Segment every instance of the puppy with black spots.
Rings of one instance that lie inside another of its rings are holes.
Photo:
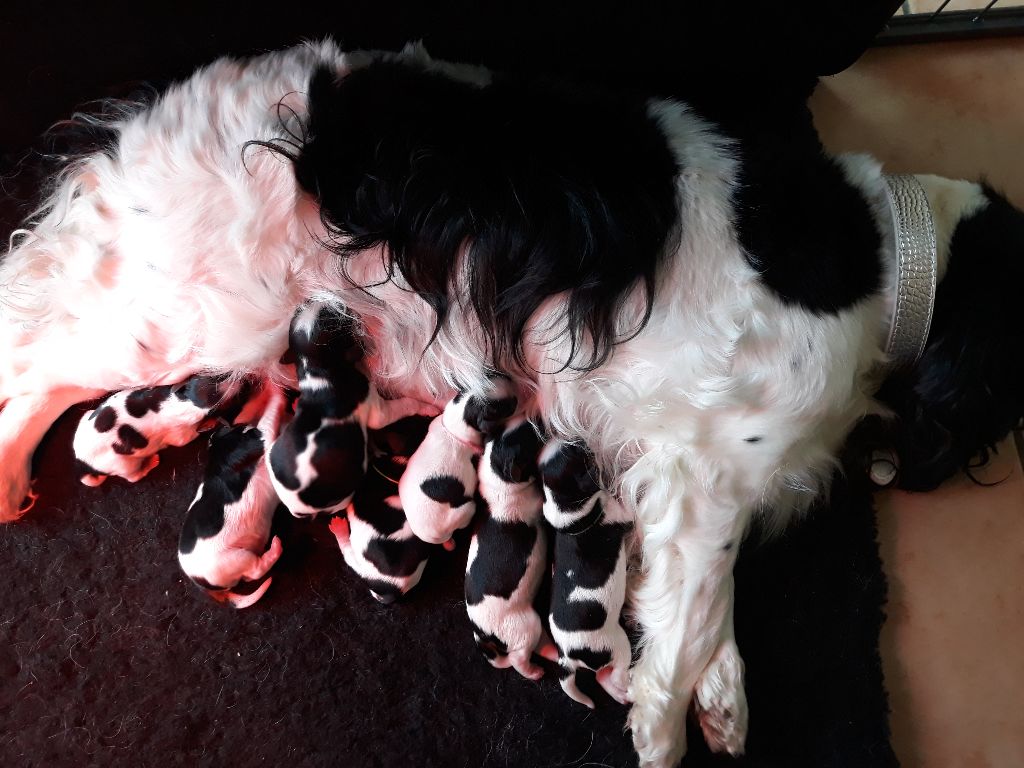
[[[289,354],[294,358],[299,390],[294,416],[270,447],[267,458],[273,484],[281,500],[295,517],[341,512],[349,505],[367,470],[367,429],[382,426],[409,415],[436,415],[437,409],[408,398],[385,400],[377,392],[361,365],[363,354],[357,322],[328,303],[313,300],[299,308],[292,320],[289,332]]]
[[[619,621],[626,595],[628,545],[634,522],[621,503],[598,486],[592,455],[582,446],[555,440],[545,446],[540,459],[540,473],[544,487],[544,517],[555,529],[552,593],[549,627],[558,650],[561,686],[570,698],[591,708],[595,703],[577,687],[576,674],[581,667],[595,671],[598,683],[618,702],[627,704],[631,653],[630,641]]]
[[[111,394],[81,418],[72,442],[81,483],[96,487],[112,474],[134,484],[159,464],[159,450],[186,445],[221,420],[228,423],[249,418],[242,411],[252,393],[248,385],[228,385],[221,377],[194,376],[179,384],[131,389]]]
[[[535,426],[523,418],[510,421],[505,431],[487,445],[479,470],[479,495],[482,507],[481,516],[471,540],[465,583],[467,610],[478,647],[496,668],[512,667],[526,678],[536,680],[543,676],[544,670],[530,659],[541,642],[543,631],[541,618],[534,606],[534,599],[541,584],[547,564],[546,536],[541,523],[543,498],[538,482],[537,461],[541,445]]]
[[[516,410],[518,401],[511,383],[506,377],[495,377],[490,380],[490,391],[483,397],[460,392],[446,406],[441,414],[431,424],[426,438],[411,458],[399,484],[399,493],[411,527],[416,536],[430,543],[441,544],[449,540],[454,532],[469,525],[476,511],[474,496],[477,485],[477,466],[486,439],[502,428],[505,422]]]
[[[357,492],[345,515],[332,518],[330,525],[346,563],[365,581],[375,599],[384,604],[390,604],[409,591],[419,583],[429,558],[440,551],[441,547],[423,542],[414,535],[409,527],[398,493],[398,484],[409,458],[426,435],[430,419],[423,417],[409,417],[370,434],[371,449],[374,455],[365,481]]]
[[[282,544],[278,536],[269,539],[273,518],[279,503],[264,460],[265,440],[275,432],[283,405],[283,396],[276,392],[269,400],[269,406],[257,426],[222,427],[212,435],[204,478],[188,511],[179,538],[178,552],[179,562],[186,575],[215,599],[238,608],[248,607],[258,601],[270,586],[271,578],[266,578],[251,594],[238,594],[231,590],[241,581],[260,581],[282,555]]]

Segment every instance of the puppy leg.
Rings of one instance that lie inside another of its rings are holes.
[[[424,403],[411,398],[403,398],[388,400],[377,396],[372,398],[373,404],[367,413],[365,423],[369,429],[381,429],[403,418],[410,416],[436,416],[441,412],[435,405]]]
[[[744,665],[734,639],[732,600],[730,606],[722,642],[698,680],[695,692],[695,704],[698,717],[706,742],[714,752],[726,752],[736,757],[743,753],[748,723],[748,711],[744,686]],[[730,578],[730,594],[732,591],[732,579]]]
[[[642,767],[649,768],[675,768],[686,752],[685,719],[699,677],[721,645],[731,611],[732,599],[731,575],[739,538],[746,526],[747,516],[738,510],[724,508],[705,498],[700,500],[686,499],[678,513],[687,524],[668,540],[658,540],[657,533],[644,525],[645,572],[635,599],[636,615],[645,631],[643,654],[632,672],[631,697],[634,703],[628,720]]]
[[[283,549],[282,542],[278,536],[274,536],[269,548],[260,556],[256,558],[255,562],[250,568],[246,570],[242,577],[245,581],[254,581],[263,577],[273,566],[281,556]]]
[[[32,505],[22,506],[30,490],[31,459],[36,448],[47,431],[69,406],[106,394],[103,390],[74,387],[62,387],[35,394],[25,394],[11,398],[0,412],[0,522],[8,522],[16,519]]]

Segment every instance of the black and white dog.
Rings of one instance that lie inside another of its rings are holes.
[[[704,733],[713,748],[738,750],[747,724],[731,707],[743,694],[732,630],[732,565],[752,514],[777,509],[779,525],[812,500],[829,474],[833,453],[855,421],[870,411],[897,290],[894,227],[881,168],[867,156],[825,156],[814,136],[773,129],[727,133],[680,102],[515,81],[479,69],[435,62],[415,45],[398,54],[344,54],[327,42],[242,61],[219,61],[170,89],[148,110],[115,123],[117,138],[107,151],[76,160],[0,266],[0,519],[15,519],[28,492],[31,454],[49,426],[68,406],[116,390],[174,383],[197,373],[288,381],[280,364],[293,307],[325,295],[362,321],[370,341],[367,362],[375,384],[389,392],[443,406],[460,387],[470,395],[486,395],[495,370],[509,373],[527,416],[541,415],[555,436],[590,446],[602,479],[636,518],[644,571],[632,600],[644,632],[643,653],[632,671],[630,725],[643,766],[675,766],[685,751],[683,720],[696,691],[711,692],[701,703]],[[925,355],[926,416],[942,429],[954,429],[979,399],[1008,371],[987,341],[963,353],[996,323],[991,310],[977,329],[937,323]],[[935,223],[939,272],[970,273],[979,250],[1004,237],[1021,242],[1021,214],[975,184],[921,177]],[[1002,247],[983,258],[1000,266],[978,276],[1005,292],[1021,266]],[[970,437],[986,441],[1021,417],[1019,395],[1006,395],[1001,422]],[[940,394],[948,381],[956,390],[957,409],[946,409]],[[896,413],[912,421],[918,391]]]
[[[534,605],[547,565],[547,536],[542,523],[543,496],[540,489],[537,464],[541,446],[540,438],[533,424],[521,418],[512,420],[504,431],[488,442],[479,466],[479,497],[482,508],[472,536],[466,570],[465,591],[467,609],[477,645],[494,667],[501,668],[511,667],[528,679],[540,679],[545,671],[532,660],[541,645],[543,630],[541,618]]]
[[[266,575],[283,553],[280,537],[270,537],[274,513],[280,503],[271,483],[264,459],[267,439],[277,430],[284,402],[283,395],[275,393],[265,400],[267,407],[256,426],[221,427],[211,437],[206,471],[195,498],[189,508],[179,537],[178,556],[183,571],[215,599],[239,608],[247,607],[258,601],[270,586],[271,578]],[[238,594],[231,590],[241,581],[261,581],[250,594]]]
[[[632,517],[617,500],[598,486],[592,457],[585,447],[556,440],[546,444],[540,458],[540,472],[544,489],[544,517],[554,529],[553,581],[549,627],[558,651],[562,689],[573,699],[591,708],[595,704],[576,684],[576,673],[581,667],[593,670],[600,685],[621,704],[627,702],[631,651],[630,642],[620,620],[626,596],[630,536],[633,526]]]
[[[355,321],[322,302],[312,301],[298,309],[289,328],[289,354],[294,360],[299,391],[294,416],[283,428],[266,453],[274,486],[280,498],[294,516],[311,516],[345,510],[362,483],[368,466],[367,431],[411,415],[433,413],[437,411],[411,399],[383,400],[361,366],[363,353]]]
[[[356,493],[344,516],[333,517],[330,525],[346,563],[365,581],[373,597],[383,604],[390,604],[418,584],[430,557],[440,552],[442,547],[424,542],[412,533],[398,491],[399,482],[413,453],[423,441],[430,421],[422,417],[409,417],[371,433],[370,440],[373,455],[366,478]]]
[[[238,418],[244,423],[254,414],[242,414],[243,406],[262,406],[262,400],[250,401],[250,388],[242,386],[238,391],[230,391],[221,379],[202,376],[194,376],[179,384],[139,388],[113,393],[82,416],[73,439],[73,448],[83,484],[93,486],[100,485],[110,474],[135,483],[159,464],[159,452],[168,446],[184,446],[219,422],[230,424]]]

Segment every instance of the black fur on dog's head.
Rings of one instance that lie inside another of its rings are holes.
[[[916,367],[890,376],[876,397],[897,415],[871,425],[876,432],[875,442],[893,448],[899,460],[898,487],[910,490],[930,490],[960,470],[967,470],[988,459],[989,452],[1024,419],[1024,335],[1021,331],[1021,287],[1024,283],[1024,214],[986,184],[983,188],[988,204],[960,221],[951,238],[949,267],[937,290],[933,319],[926,350]]]
[[[548,296],[569,292],[565,318],[572,345],[567,369],[592,369],[605,361],[615,343],[639,331],[648,319],[654,295],[655,277],[677,220],[676,161],[660,128],[648,113],[644,98],[595,97],[584,89],[522,84],[498,78],[488,85],[459,78],[437,65],[387,56],[339,78],[324,68],[315,73],[308,89],[309,119],[304,142],[295,159],[297,178],[305,190],[318,197],[334,250],[342,256],[385,245],[392,270],[397,270],[436,313],[435,336],[444,323],[464,266],[459,263],[466,244],[472,245],[465,291],[484,331],[496,366],[525,365],[521,338],[528,320]],[[644,286],[646,302],[639,327],[621,328],[622,306],[637,285]]]

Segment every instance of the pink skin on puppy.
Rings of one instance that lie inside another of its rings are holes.
[[[186,445],[219,420],[232,421],[239,416],[248,391],[238,391],[238,385],[230,386],[216,378],[195,376],[179,384],[125,390],[108,396],[94,409],[85,413],[79,423],[73,441],[73,446],[82,484],[99,486],[110,474],[135,483],[159,464],[159,450]]]
[[[469,525],[475,512],[474,494],[477,483],[477,465],[486,437],[498,430],[515,411],[518,402],[511,384],[506,378],[492,380],[492,387],[486,398],[459,393],[432,423],[425,439],[410,459],[399,485],[399,494],[412,531],[419,538],[429,543],[441,544],[449,540],[454,532]]]

